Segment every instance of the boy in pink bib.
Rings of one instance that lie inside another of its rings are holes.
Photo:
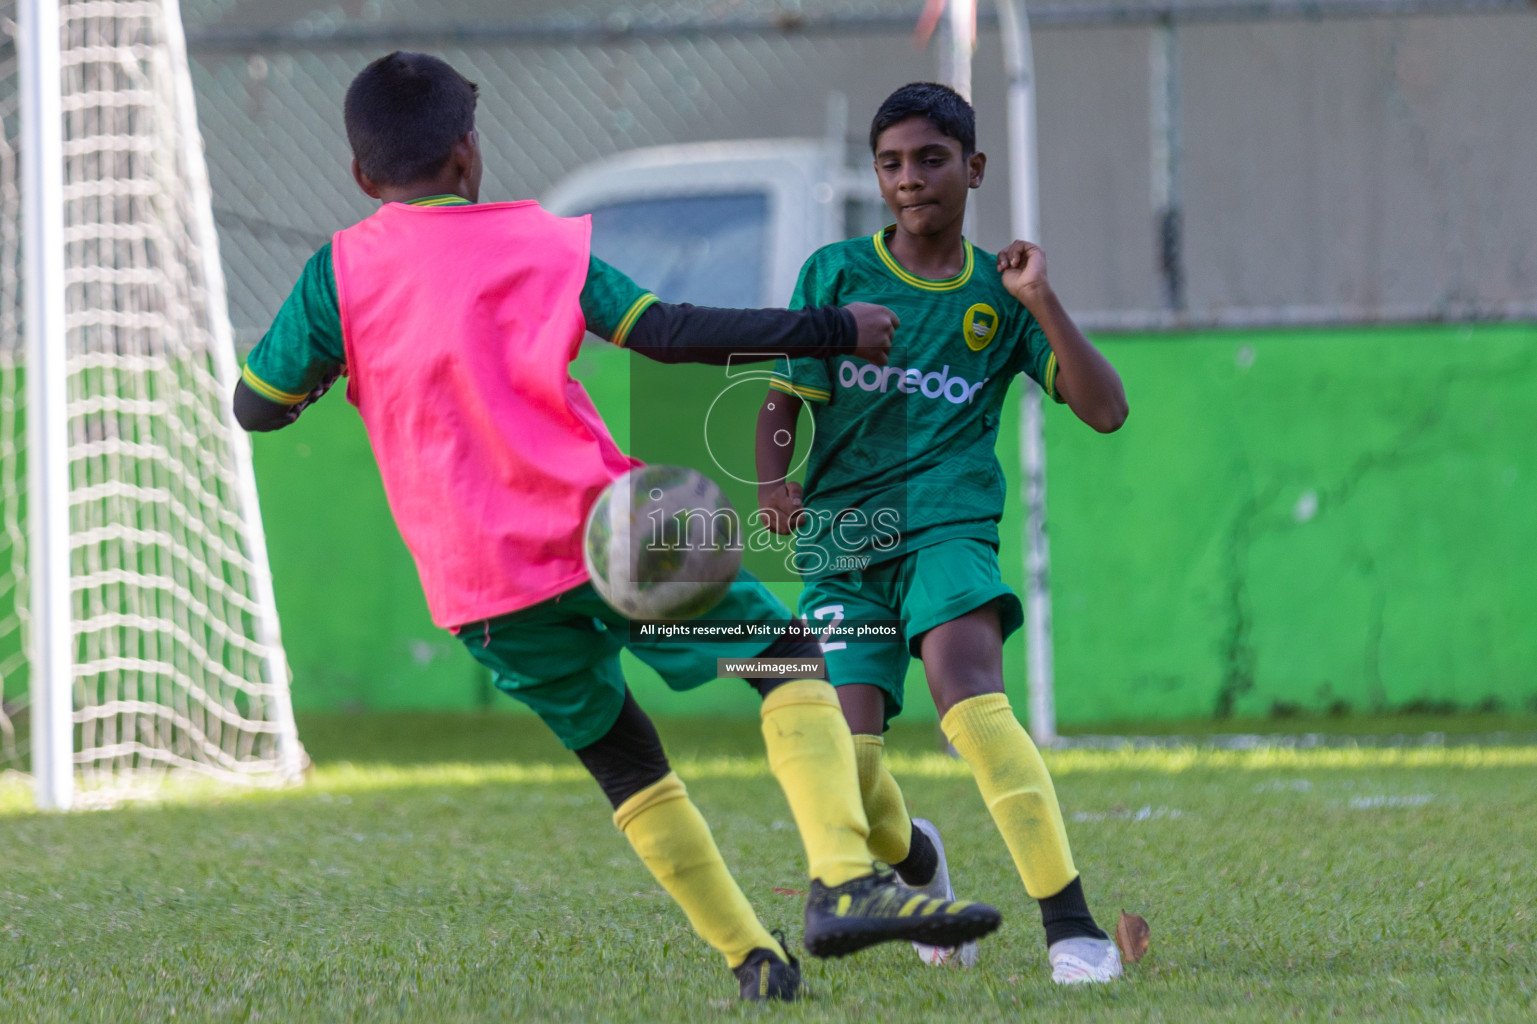
[[[456,633],[504,691],[529,705],[588,768],[615,808],[614,822],[703,938],[724,955],[745,999],[794,999],[803,993],[798,961],[760,922],[728,871],[701,816],[670,767],[654,728],[622,680],[617,653],[627,647],[679,690],[713,679],[717,656],[817,657],[815,642],[784,636],[750,645],[631,641],[628,623],[596,598],[579,551],[585,515],[603,487],[637,463],[621,452],[570,367],[586,330],[661,362],[725,363],[758,352],[817,358],[848,354],[884,366],[896,320],[886,308],[867,304],[806,310],[723,310],[665,304],[589,253],[590,221],[555,217],[531,202],[479,204],[481,157],[474,127],[475,87],[441,60],[420,54],[392,53],[368,65],[347,90],[345,114],[356,182],[382,206],[314,255],[263,341],[252,351],[234,397],[236,415],[247,430],[285,427],[345,372],[348,397],[363,418],[398,528],[415,560],[434,622]],[[802,836],[812,877],[804,942],[809,953],[830,957],[899,938],[954,945],[994,930],[1000,915],[987,905],[935,900],[920,906],[870,859],[852,739],[830,685],[820,680],[758,679],[766,749]],[[724,619],[790,622],[788,609],[745,572],[714,614]]]

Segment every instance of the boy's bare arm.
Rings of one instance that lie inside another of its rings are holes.
[[[1122,382],[1114,368],[1081,332],[1055,294],[1047,278],[1045,256],[1040,247],[1026,241],[1016,241],[998,254],[997,264],[1004,285],[1031,313],[1041,325],[1057,359],[1056,389],[1080,420],[1105,434],[1119,429],[1127,417],[1129,409]]]
[[[761,520],[775,534],[791,534],[795,522],[803,512],[801,484],[786,479],[795,447],[795,437],[799,412],[803,403],[799,397],[770,388],[759,415],[756,430],[755,457],[759,486],[759,501]]]

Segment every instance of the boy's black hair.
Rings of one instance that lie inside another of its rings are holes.
[[[975,150],[975,115],[972,107],[962,96],[948,86],[930,82],[915,82],[902,86],[885,99],[872,120],[869,139],[871,151],[874,156],[880,134],[892,126],[914,117],[925,118],[941,133],[958,141],[965,156],[970,156]]]
[[[379,185],[406,186],[433,177],[449,159],[454,143],[473,129],[477,87],[443,60],[426,54],[397,51],[374,60],[354,78],[347,91],[344,103],[344,118],[348,140],[364,175]]]

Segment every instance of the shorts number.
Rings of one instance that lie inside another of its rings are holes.
[[[840,604],[830,604],[813,610],[812,614],[814,618],[820,621],[831,620],[819,639],[820,644],[824,653],[836,650],[846,649],[847,641],[831,641],[827,638],[833,636],[838,627],[844,620],[844,606]]]

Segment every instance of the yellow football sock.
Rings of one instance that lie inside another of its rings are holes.
[[[906,858],[910,849],[912,826],[900,788],[884,764],[883,757],[884,739],[880,736],[853,733],[853,738],[862,799],[869,826],[868,850],[879,860],[887,864],[896,864]]]
[[[761,722],[771,771],[779,781],[789,803],[807,853],[811,877],[830,887],[873,873],[873,865],[867,846],[869,828],[860,796],[858,773],[850,733],[832,686],[821,680],[800,680],[779,685],[762,701]]]
[[[688,797],[684,784],[672,773],[625,800],[614,813],[614,824],[623,832],[647,868],[684,911],[697,934],[724,955],[730,967],[738,967],[755,947],[786,952],[763,926],[724,863],[706,822]]]
[[[941,724],[946,737],[970,766],[983,797],[1001,833],[1030,896],[1039,900],[1059,893],[1077,876],[1054,788],[1046,768],[1033,742],[1014,716],[1006,695],[999,693],[970,698],[951,707]]]

